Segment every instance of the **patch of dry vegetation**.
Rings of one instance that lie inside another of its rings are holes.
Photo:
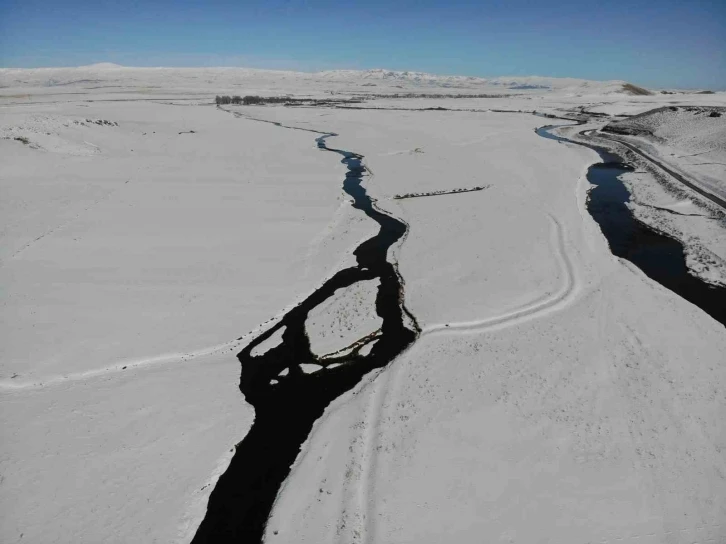
[[[634,85],[630,83],[625,83],[622,88],[624,92],[633,95],[652,95],[653,93],[644,88]]]

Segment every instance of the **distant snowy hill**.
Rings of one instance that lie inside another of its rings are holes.
[[[599,81],[571,78],[563,78],[536,76],[521,76],[486,78],[472,77],[474,76],[439,75],[421,72],[405,71],[394,71],[378,69],[364,71],[346,70],[338,70],[319,72],[314,75],[322,79],[345,81],[366,80],[393,81],[409,83],[445,87],[493,87],[512,90],[565,90],[591,92],[598,94],[607,94],[615,92],[626,94],[636,94],[631,89],[636,87],[623,80]]]
[[[411,71],[394,71],[381,69],[363,70],[333,70],[314,73],[237,68],[147,68],[125,67],[110,63],[101,63],[73,68],[0,69],[0,87],[15,88],[68,86],[120,87],[153,87],[178,90],[208,92],[233,92],[239,87],[260,92],[268,91],[287,92],[353,92],[364,86],[369,93],[371,87],[382,87],[375,92],[402,92],[398,90],[430,92],[453,90],[466,93],[532,92],[537,93],[557,92],[575,95],[640,94],[648,92],[623,81],[595,81],[582,79],[529,76],[482,78],[469,76],[441,75]]]
[[[97,69],[95,70],[113,69],[117,69],[124,68],[124,66],[113,63],[109,63],[105,62],[106,63],[99,63],[88,65],[78,67],[78,69],[83,69],[90,70]]]

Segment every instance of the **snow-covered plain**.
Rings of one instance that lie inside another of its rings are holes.
[[[530,78],[482,80],[384,72],[303,74],[225,69],[132,69],[96,65],[79,69],[0,70],[1,248],[2,319],[0,540],[4,542],[188,542],[202,518],[210,490],[255,416],[237,389],[239,366],[234,355],[261,328],[351,260],[351,249],[374,233],[374,223],[352,208],[340,186],[346,170],[335,154],[317,151],[313,134],[246,119],[255,118],[340,134],[328,144],[363,154],[370,173],[363,183],[381,208],[408,222],[411,231],[394,253],[405,284],[406,302],[424,332],[409,352],[333,403],[318,421],[279,496],[268,526],[267,542],[437,542],[454,536],[463,542],[623,542],[706,543],[726,540],[726,466],[723,437],[726,336],[722,325],[613,255],[585,207],[587,166],[598,159],[593,151],[542,139],[532,131],[546,120],[518,113],[430,111],[365,111],[324,108],[230,107],[240,118],[211,106],[214,94],[358,95],[364,93],[509,94],[498,98],[382,98],[363,104],[372,107],[536,111],[564,115],[580,108],[637,113],[670,103],[724,105],[725,94],[629,96],[618,82],[591,82]],[[484,186],[484,191],[398,200],[393,195]],[[713,231],[710,244],[723,243],[723,235]]]

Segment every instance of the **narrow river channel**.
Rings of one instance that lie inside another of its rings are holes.
[[[322,150],[340,155],[348,170],[343,185],[343,190],[352,197],[354,206],[380,225],[379,233],[359,245],[354,252],[358,265],[339,271],[306,299],[290,311],[276,324],[256,338],[237,355],[241,365],[240,391],[255,410],[255,420],[249,432],[237,447],[228,469],[219,479],[210,497],[206,515],[195,535],[192,543],[257,543],[262,541],[265,525],[278,492],[314,423],[332,401],[358,384],[365,374],[390,362],[415,340],[420,332],[415,321],[405,307],[402,281],[394,264],[388,260],[389,249],[408,231],[405,223],[377,209],[361,183],[366,170],[362,163],[363,156],[351,152],[327,147],[326,140],[336,134],[324,134],[316,139],[318,147]],[[305,326],[309,312],[335,294],[336,290],[371,279],[380,279],[375,308],[382,321],[380,333],[369,341],[376,341],[367,356],[359,353],[363,343],[342,356],[320,359],[312,353]],[[252,350],[283,328],[282,343],[260,355],[253,355]],[[322,370],[309,374],[302,372],[300,364],[322,365]]]
[[[603,162],[594,164],[588,169],[587,180],[596,187],[589,193],[587,210],[600,227],[609,244],[612,253],[633,263],[649,277],[700,308],[726,327],[726,288],[713,286],[688,273],[684,250],[681,243],[652,229],[636,220],[626,204],[630,199],[630,194],[619,176],[633,170],[621,158],[604,148],[556,136],[550,131],[557,126],[548,126],[537,129],[537,134],[545,138],[582,145],[596,151]]]

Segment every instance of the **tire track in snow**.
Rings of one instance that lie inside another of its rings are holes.
[[[390,380],[385,378],[381,380],[376,380],[373,384],[374,390],[371,395],[364,434],[364,445],[363,458],[361,464],[361,483],[358,487],[358,505],[362,526],[360,530],[362,544],[370,544],[377,541],[375,537],[375,511],[373,502],[375,495],[375,476],[377,472],[377,457],[379,446],[380,426],[383,406],[388,395]]]
[[[444,333],[474,333],[497,327],[521,322],[531,318],[552,313],[568,305],[572,302],[579,291],[579,282],[573,265],[566,250],[566,242],[560,222],[552,214],[547,214],[552,224],[552,236],[555,253],[559,262],[561,271],[565,278],[564,286],[554,295],[545,295],[513,311],[500,315],[477,320],[437,324],[424,328],[420,336]]]
[[[349,448],[350,454],[346,467],[346,474],[340,507],[337,518],[336,542],[340,544],[371,544],[378,541],[375,537],[375,476],[377,472],[377,454],[380,447],[379,440],[382,410],[389,392],[391,381],[384,370],[380,370],[369,382],[366,386],[369,396],[361,420],[354,424],[353,428],[360,430],[360,434],[352,438]]]
[[[109,199],[133,179],[138,175],[138,171],[133,177],[127,180],[120,186],[107,192],[102,196],[98,198],[86,207],[77,212],[73,217],[47,230],[33,239],[27,242],[19,248],[14,251],[10,256],[4,259],[0,259],[0,266],[4,266],[5,263],[13,259],[32,246],[43,239],[69,226],[81,218],[82,215]]]
[[[297,299],[286,308],[283,312],[269,319],[242,336],[230,341],[185,352],[176,352],[166,353],[145,357],[139,357],[119,360],[111,366],[79,372],[45,377],[38,377],[32,381],[15,379],[15,378],[0,380],[0,390],[11,390],[34,389],[52,386],[61,383],[86,380],[102,376],[154,365],[168,364],[178,362],[187,362],[202,357],[228,351],[232,352],[236,351],[251,338],[256,336],[266,328],[279,321],[281,317],[298,303]]]
[[[346,466],[340,506],[337,517],[336,542],[340,544],[363,544],[370,541],[370,517],[369,506],[372,495],[371,485],[375,471],[369,461],[376,446],[380,417],[380,410],[386,394],[389,381],[382,377],[383,370],[378,370],[365,387],[369,397],[360,420],[351,427],[360,432],[352,437],[349,447],[350,454]]]
[[[50,376],[46,378],[40,377],[33,381],[19,381],[12,378],[0,381],[0,390],[13,390],[36,389],[69,382],[81,381],[149,366],[179,362],[186,362],[204,356],[226,351],[233,351],[239,348],[250,335],[246,335],[245,337],[229,342],[184,353],[170,353],[144,358],[139,358],[122,361],[112,366],[63,375]]]
[[[399,389],[400,376],[404,374],[405,360],[400,355],[387,372],[383,372],[370,384],[373,388],[362,425],[363,429],[362,436],[364,443],[361,447],[358,460],[350,462],[359,468],[359,477],[354,518],[356,522],[353,531],[353,543],[371,544],[378,541],[375,506],[375,486],[378,463],[380,427],[384,412],[384,406],[388,397]],[[433,325],[423,330],[419,338],[429,334],[465,334],[481,332],[485,330],[512,325],[543,315],[547,315],[567,306],[574,300],[580,290],[580,283],[577,277],[574,266],[567,252],[567,244],[562,225],[553,215],[547,214],[551,223],[551,243],[560,266],[560,271],[564,278],[563,286],[553,295],[546,294],[515,310],[501,315],[473,321]],[[346,504],[342,509],[340,521],[343,522],[351,508]]]

